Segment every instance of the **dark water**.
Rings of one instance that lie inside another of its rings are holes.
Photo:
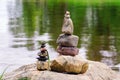
[[[0,0],[0,12],[1,10],[0,17],[1,17],[0,22],[1,23],[0,28],[0,72],[2,72],[5,67],[9,66],[7,71],[10,71],[22,65],[26,64],[33,63],[36,61],[37,53],[39,50],[40,44],[42,41],[46,41],[47,43],[46,45],[50,55],[50,59],[54,59],[58,54],[56,51],[57,43],[56,45],[56,40],[61,32],[61,28],[65,11],[68,10],[71,12],[71,17],[73,21],[74,25],[74,35],[80,36],[79,37],[79,42],[78,47],[80,50],[79,55],[80,55],[84,58],[95,61],[99,61],[104,63],[111,67],[117,67],[118,71],[119,70],[120,64],[120,13],[120,5],[109,3],[110,4],[104,3],[96,5],[85,4],[81,4],[74,1],[72,3],[68,1],[52,0],[32,0],[34,1],[26,0]]]

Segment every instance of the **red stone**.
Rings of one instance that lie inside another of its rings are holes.
[[[73,56],[78,55],[79,51],[80,50],[76,47],[64,47],[58,46],[57,48],[57,52],[61,54],[59,55],[68,55]]]

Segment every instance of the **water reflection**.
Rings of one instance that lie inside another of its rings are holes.
[[[12,61],[16,60],[16,61],[13,65],[21,65],[30,63],[35,62],[36,54],[40,45],[41,41],[46,41],[47,43],[47,48],[50,54],[50,58],[52,59],[56,57],[58,55],[56,51],[57,43],[56,45],[56,40],[61,32],[61,28],[65,11],[68,10],[71,12],[71,17],[73,21],[74,25],[74,34],[79,36],[80,40],[79,41],[78,47],[80,48],[80,55],[81,55],[85,58],[96,61],[100,61],[107,64],[107,65],[112,66],[116,65],[120,63],[120,44],[119,46],[120,40],[120,34],[119,30],[120,30],[119,26],[120,26],[119,22],[120,16],[119,11],[120,13],[120,6],[114,5],[109,5],[102,3],[102,4],[98,6],[88,5],[82,5],[81,3],[73,1],[73,3],[67,1],[63,1],[57,0],[59,1],[47,0],[35,0],[31,1],[21,0],[9,0],[7,4],[7,7],[9,23],[6,27],[9,27],[8,36],[11,37],[7,40],[9,40],[8,47],[9,51],[6,51],[6,54],[0,54],[0,55],[5,57],[1,59],[0,60],[4,60],[5,59],[7,55],[11,55],[11,59],[7,59]],[[19,57],[20,59],[18,60],[15,59]],[[1,62],[4,63],[8,61],[6,61]],[[5,65],[9,64],[9,62]]]
[[[58,36],[61,32],[61,27],[64,15],[65,10],[67,10],[67,9],[71,11],[72,18],[75,26],[75,29],[74,34],[78,35],[80,38],[79,45],[78,45],[80,48],[80,53],[81,55],[85,54],[84,55],[83,57],[96,61],[100,61],[107,64],[107,65],[112,66],[118,63],[118,59],[116,56],[118,55],[117,48],[119,48],[116,44],[116,37],[120,36],[118,34],[116,36],[114,31],[118,25],[117,26],[115,25],[119,23],[114,22],[116,21],[112,22],[112,18],[114,18],[114,14],[115,15],[119,14],[117,13],[118,10],[119,12],[118,6],[105,6],[103,5],[97,6],[85,5],[87,6],[77,5],[68,2],[60,1],[61,2],[53,1],[45,1],[47,0],[41,1],[42,0],[35,2],[37,1],[28,1],[22,0],[18,1],[16,0],[14,5],[13,6],[13,10],[12,8],[8,11],[13,13],[9,14],[11,16],[9,20],[10,22],[9,26],[14,38],[12,46],[14,48],[25,47],[29,50],[37,50],[37,49],[39,46],[41,41],[46,40],[51,47],[56,48],[56,40]],[[116,12],[112,13],[111,12],[112,10],[116,11]],[[117,22],[118,18],[117,20],[115,16],[115,19]],[[73,7],[72,5],[73,5],[75,6]],[[55,49],[54,52],[56,52]],[[73,9],[75,8],[76,10]]]
[[[113,38],[117,37],[112,33],[112,31],[113,33],[112,28],[114,24],[110,21],[112,16],[108,15],[112,13],[107,13],[110,12],[113,7],[109,7],[103,6],[102,7],[98,7],[95,9],[97,12],[96,11],[96,16],[97,24],[95,25],[91,25],[95,28],[92,28],[93,30],[92,34],[91,43],[89,50],[89,54],[88,55],[90,59],[100,61],[105,63],[110,66],[112,66],[116,64],[117,64],[117,63],[116,59],[117,60],[116,56],[118,55],[116,51],[117,46],[116,48],[115,44],[116,46],[115,39]],[[92,57],[97,56],[94,58]],[[92,10],[94,11],[94,9]],[[105,20],[107,21],[104,21]]]

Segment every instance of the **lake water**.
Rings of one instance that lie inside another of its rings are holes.
[[[73,1],[73,2],[57,0],[37,0],[39,1],[32,0],[34,1],[28,0],[30,1],[24,0],[0,0],[0,74],[7,67],[8,67],[7,72],[11,71],[23,65],[33,63],[36,61],[37,54],[39,51],[38,47],[39,48],[42,41],[46,41],[47,42],[46,46],[48,50],[50,57],[50,59],[54,59],[58,54],[56,51],[57,43],[56,45],[56,40],[61,32],[61,28],[63,21],[65,11],[68,10],[71,12],[71,17],[73,21],[74,25],[74,35],[80,36],[79,37],[79,42],[78,47],[80,51],[79,50],[79,55],[83,56],[82,57],[90,60],[102,62],[108,65],[108,66],[117,68],[119,72],[120,62],[120,23],[119,25],[120,17],[120,5],[116,4],[108,3],[101,3],[96,5],[90,4],[83,4],[78,1],[79,2]]]

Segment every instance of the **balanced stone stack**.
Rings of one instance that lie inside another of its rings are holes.
[[[79,49],[77,47],[78,42],[79,38],[78,36],[74,35],[73,34],[74,26],[73,28],[73,23],[70,17],[70,12],[68,11],[66,11],[63,24],[62,29],[62,33],[64,34],[60,34],[57,40],[58,47],[57,48],[57,52],[61,54],[59,55],[67,55],[74,56],[78,54],[79,53]]]

